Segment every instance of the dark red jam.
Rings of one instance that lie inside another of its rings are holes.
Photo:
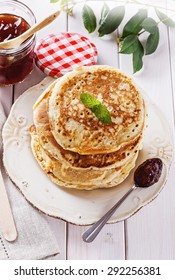
[[[0,17],[0,42],[4,42],[3,41],[12,39],[19,36],[20,35],[30,28],[29,24],[22,18],[15,15],[7,14],[1,14]]]
[[[31,43],[27,45],[22,49],[12,49],[5,51],[0,49],[0,84],[3,85],[15,84],[16,83],[23,80],[32,70],[33,66],[33,59],[34,55],[33,48],[35,47]],[[12,39],[20,35],[30,28],[30,25],[21,17],[15,15],[9,14],[0,14],[0,42]]]
[[[162,160],[158,158],[151,158],[153,159],[149,159],[142,163],[136,170],[134,174],[134,181],[136,186],[139,187],[148,187],[156,183],[159,179],[161,175],[163,166]]]

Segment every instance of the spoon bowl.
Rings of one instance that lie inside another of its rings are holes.
[[[43,20],[38,23],[37,23],[30,28],[19,36],[13,39],[1,42],[0,43],[0,49],[10,49],[19,47],[21,44],[35,33],[51,23],[52,22],[60,15],[61,11],[62,10],[58,10],[47,17]]]
[[[86,231],[83,233],[82,237],[83,241],[89,243],[93,241],[102,229],[107,222],[115,212],[117,209],[130,194],[132,192],[137,188],[146,188],[151,186],[158,182],[159,179],[162,173],[163,163],[161,159],[157,158],[152,158],[154,159],[149,159],[144,162],[140,165],[137,168],[134,173],[134,183],[135,183],[132,188],[128,190],[120,200],[103,216]]]

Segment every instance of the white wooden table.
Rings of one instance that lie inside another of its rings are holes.
[[[51,218],[47,218],[50,225],[54,232],[59,244],[61,252],[55,259],[106,259],[110,260],[125,259],[175,259],[175,178],[174,174],[175,166],[175,162],[173,162],[166,185],[161,193],[153,202],[143,208],[129,219],[119,223],[105,226],[103,230],[95,241],[89,245],[83,242],[81,236],[87,227],[73,225],[63,221]],[[154,55],[147,56],[144,60],[144,66],[143,70],[134,75],[134,79],[144,88],[152,99],[162,111],[167,119],[167,123],[170,127],[173,138],[175,133],[174,123],[175,119],[174,105],[175,87],[175,28],[168,29],[165,25],[161,24],[161,34],[159,47]],[[77,32],[88,37],[96,44],[99,55],[98,64],[107,64],[121,69],[132,76],[132,65],[130,56],[124,55],[119,55],[117,51],[116,34],[114,34],[105,39],[98,38],[97,34],[89,35],[83,26],[81,15],[81,11],[82,5],[77,5],[74,10],[74,17],[69,17],[64,13],[48,27],[38,33],[37,39],[51,33],[58,33],[62,31],[68,31]],[[25,81],[20,84],[13,86],[0,88],[0,98],[4,106],[7,116],[13,103],[26,89],[42,80],[45,76],[40,70],[36,68],[31,75],[27,77]],[[50,4],[49,0],[21,0],[32,9],[36,16],[38,21],[58,8],[57,4]],[[175,9],[175,1],[157,0],[152,3],[164,6],[168,3],[169,6],[174,5]],[[95,2],[88,4],[94,7],[96,6],[96,14],[101,13],[98,7],[102,6],[103,2],[98,1],[98,6]],[[135,12],[137,8],[127,9],[126,21],[128,16]]]

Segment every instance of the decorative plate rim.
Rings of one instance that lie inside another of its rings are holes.
[[[31,199],[30,195],[26,194],[24,190],[18,184],[11,174],[6,161],[7,144],[6,139],[7,138],[5,134],[8,127],[9,122],[13,117],[13,113],[18,104],[25,98],[29,95],[28,99],[29,98],[31,97],[31,91],[35,91],[36,87],[39,87],[41,92],[40,93],[53,81],[53,79],[49,77],[50,78],[46,78],[38,84],[29,89],[22,94],[15,102],[12,107],[9,115],[6,121],[2,131],[3,145],[3,163],[7,174],[10,179],[17,188],[31,205],[40,212],[50,217],[53,217],[70,223],[76,225],[82,226],[89,225],[93,224],[95,220],[84,222],[80,220],[81,221],[75,221],[76,219],[72,219],[72,217],[68,218],[67,219],[67,215],[64,217],[57,213],[57,215],[53,214],[46,210],[44,210],[34,203]],[[169,136],[168,141],[171,147],[169,154],[168,162],[165,161],[164,164],[166,168],[166,172],[164,180],[161,186],[159,187],[157,192],[153,195],[144,203],[145,202],[142,203],[138,206],[131,212],[131,210],[128,214],[124,214],[123,217],[117,218],[118,219],[112,217],[108,222],[110,224],[116,223],[124,220],[127,219],[132,216],[142,208],[154,200],[160,193],[164,187],[167,181],[169,172],[171,165],[173,157],[173,145],[170,137]],[[166,121],[166,119],[159,108],[154,104],[146,94],[142,91],[148,105],[151,104],[151,106],[155,106],[155,107],[158,111],[163,119],[163,121]],[[37,99],[40,94],[39,93],[36,97],[36,99]],[[22,120],[19,116],[19,120],[22,122]],[[169,135],[170,134],[170,130],[168,126]],[[82,192],[82,190],[78,191]],[[140,153],[139,156],[140,158]],[[55,187],[58,188],[60,187]],[[113,187],[116,188],[118,187]],[[98,219],[97,217],[96,220]]]

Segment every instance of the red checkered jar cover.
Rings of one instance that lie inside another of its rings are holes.
[[[95,65],[97,62],[97,50],[94,44],[87,38],[77,33],[61,33],[57,35],[52,34],[47,36],[47,37],[42,39],[36,44],[35,53],[35,61],[37,66],[45,73],[50,76],[55,77],[59,77],[72,70],[80,66],[86,66]]]

